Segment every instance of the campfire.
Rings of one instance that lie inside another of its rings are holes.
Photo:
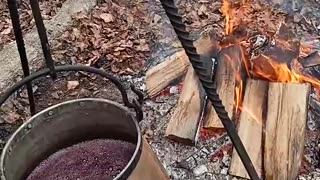
[[[235,4],[228,0],[223,0],[221,11],[225,18],[225,35],[221,40],[209,34],[204,35],[194,43],[200,55],[215,57],[211,59],[218,62],[218,66],[215,70],[215,85],[222,101],[230,117],[237,125],[238,133],[260,177],[268,179],[295,179],[298,175],[302,159],[308,110],[309,98],[311,91],[320,91],[320,81],[304,72],[305,68],[319,64],[319,54],[312,51],[312,47],[301,42],[295,35],[287,24],[281,20],[273,27],[265,28],[274,30],[274,32],[266,30],[262,26],[253,32],[246,30],[248,26],[252,26],[250,18],[243,18],[251,13],[256,5],[244,0]],[[175,141],[185,144],[194,145],[198,139],[224,128],[211,104],[207,102],[199,81],[184,52],[181,51],[171,56],[165,61],[147,72],[146,83],[149,96],[154,97],[173,80],[187,72],[178,104],[167,126],[166,136]],[[238,155],[234,149],[229,171],[232,175],[249,178],[247,173]]]

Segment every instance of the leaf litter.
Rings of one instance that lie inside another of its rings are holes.
[[[6,0],[0,0],[0,50],[6,44],[12,41],[14,41],[14,35],[12,25]],[[17,0],[17,4],[20,17],[20,21],[23,34],[27,33],[33,28],[35,24],[32,13],[29,0]],[[39,4],[43,18],[44,20],[48,20],[52,18],[58,11],[62,6],[62,4],[67,0],[39,0]]]
[[[90,66],[106,69],[118,74],[134,74],[138,72],[143,68],[145,63],[149,58],[151,54],[150,50],[152,43],[152,32],[149,31],[145,13],[140,6],[126,5],[130,7],[125,7],[117,1],[108,1],[95,8],[90,12],[86,13],[82,12],[74,16],[72,25],[60,38],[58,43],[54,48],[54,54],[58,60],[64,58],[72,58],[76,64],[83,64]]]

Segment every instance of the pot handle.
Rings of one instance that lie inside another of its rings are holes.
[[[135,110],[136,114],[136,118],[139,123],[143,118],[143,112],[141,108],[141,106],[143,102],[144,97],[143,93],[135,88],[134,85],[131,85],[131,90],[136,94],[138,98],[134,99],[130,102],[126,91],[122,83],[115,76],[104,71],[100,69],[95,68],[81,65],[65,65],[61,66],[56,66],[55,70],[57,72],[76,71],[74,72],[81,71],[97,74],[109,80],[110,81],[117,87],[121,94],[123,101],[124,105]],[[41,70],[31,74],[31,75],[27,76],[9,88],[8,90],[1,94],[0,99],[0,108],[8,98],[15,92],[28,83],[40,77],[49,75],[50,73],[50,68],[46,68]]]

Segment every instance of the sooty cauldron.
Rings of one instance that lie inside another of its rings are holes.
[[[137,120],[127,108],[117,103],[103,99],[80,99],[66,102],[50,107],[35,115],[21,126],[12,136],[7,143],[2,153],[0,165],[1,167],[1,180],[25,180],[38,164],[59,150],[85,141],[97,139],[113,139],[120,140],[132,143],[136,145],[134,153],[126,166],[114,179],[145,180],[155,179],[162,180],[169,179],[161,164],[150,148],[145,140],[143,140]]]

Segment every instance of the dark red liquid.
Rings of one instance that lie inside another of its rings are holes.
[[[26,180],[111,180],[121,172],[130,160],[135,150],[135,146],[134,144],[117,140],[105,140],[101,139],[81,143],[56,152],[47,159],[40,163],[40,164],[29,176]]]

